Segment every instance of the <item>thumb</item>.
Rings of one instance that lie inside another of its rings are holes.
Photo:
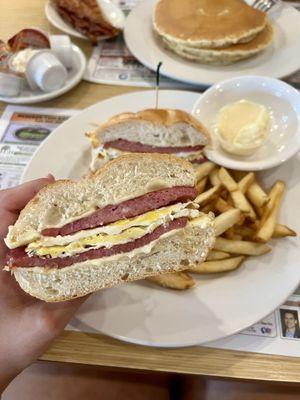
[[[13,188],[5,190],[0,192],[1,208],[7,211],[16,213],[23,209],[28,202],[45,186],[49,184],[54,182],[54,178],[50,173],[47,177],[38,179],[31,181],[25,183]]]

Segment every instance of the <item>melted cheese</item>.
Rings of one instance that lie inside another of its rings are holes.
[[[103,145],[100,146],[92,149],[92,160],[90,165],[90,169],[94,172],[101,167],[101,166],[114,159],[121,155],[128,153],[126,152],[112,148],[104,148]]]
[[[92,149],[92,160],[90,165],[90,169],[94,172],[98,169],[103,165],[112,160],[123,154],[127,154],[129,152],[122,151],[118,149],[112,148],[105,148],[104,149],[102,145]],[[183,158],[187,160],[193,160],[199,158],[203,155],[203,150],[198,151],[188,152],[178,152],[173,154],[179,157]]]
[[[83,252],[89,249],[96,249],[102,247],[109,248],[117,244],[123,244],[137,239],[153,231],[157,227],[174,219],[182,217],[187,217],[191,219],[199,217],[200,213],[196,208],[199,206],[194,203],[179,203],[175,205],[148,212],[142,215],[133,218],[121,220],[108,225],[91,230],[82,231],[75,234],[64,237],[60,236],[53,238],[45,237],[38,241],[29,244],[25,251],[31,255],[58,257],[62,257],[69,256]]]

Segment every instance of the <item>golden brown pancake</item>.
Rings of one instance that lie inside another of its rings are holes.
[[[168,48],[182,57],[199,62],[213,64],[229,64],[255,55],[259,53],[269,46],[272,41],[273,35],[273,30],[271,24],[268,23],[266,26],[254,39],[247,43],[239,43],[223,48],[210,48],[212,49],[204,48],[204,49],[186,46],[178,44],[174,45],[174,42],[170,42],[166,39],[162,39]]]
[[[159,0],[155,8],[153,22],[154,28],[159,35],[170,42],[191,47],[210,48],[223,47],[242,42],[246,42],[252,39],[257,34],[264,29],[266,22],[266,17],[264,13],[249,6],[241,0]]]

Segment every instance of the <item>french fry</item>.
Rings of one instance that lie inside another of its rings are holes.
[[[280,181],[277,181],[272,187],[269,193],[268,198],[269,196],[269,200],[266,204],[264,208],[264,212],[263,216],[261,220],[261,225],[263,225],[265,221],[271,212],[274,207],[277,197],[277,196],[282,194],[284,190],[285,186],[284,182]]]
[[[219,177],[222,183],[230,193],[233,203],[235,206],[237,208],[241,211],[247,214],[248,214],[251,219],[255,219],[256,217],[255,213],[252,207],[244,195],[239,189],[238,185],[234,180],[226,169],[222,167],[219,171]]]
[[[235,257],[224,259],[226,260],[221,260],[207,261],[196,265],[189,269],[189,272],[194,273],[206,274],[209,273],[218,273],[231,271],[237,269],[241,264],[245,257],[241,256],[237,257]]]
[[[238,183],[238,186],[240,190],[244,195],[248,189],[253,182],[254,182],[255,178],[255,176],[253,172],[250,172],[242,178]]]
[[[216,209],[218,211],[222,213],[227,211],[230,210],[234,209],[234,207],[228,204],[222,197],[218,197],[214,202],[214,206]]]
[[[260,208],[264,207],[269,200],[269,199],[268,195],[267,195],[256,181],[254,181],[249,187],[246,193],[247,198],[248,198],[253,205],[259,208]]]
[[[248,173],[244,171],[232,170],[232,174],[235,180],[235,181],[239,182],[240,180],[244,178],[244,176]]]
[[[214,212],[215,210],[214,205],[211,203],[206,204],[203,208],[200,209],[201,212],[206,213],[206,214],[210,212]]]
[[[216,164],[213,163],[209,161],[207,161],[199,166],[195,171],[196,177],[197,182],[207,176],[208,176],[211,171],[215,168],[216,168]]]
[[[240,219],[241,212],[237,209],[231,209],[227,211],[219,215],[219,216],[215,218],[215,228],[216,236],[220,235],[226,231],[238,222]]]
[[[212,170],[209,175],[209,179],[212,186],[220,186],[221,184],[221,182],[218,175],[219,170],[220,169],[216,168]]]
[[[208,254],[206,261],[217,260],[225,259],[230,257],[230,254],[225,252],[215,250],[211,250]]]
[[[285,184],[281,181],[277,181],[273,187],[270,192],[270,200],[265,207],[265,211],[262,217],[259,229],[256,235],[256,239],[259,241],[265,242],[269,240],[272,236],[274,231],[280,206],[281,197],[284,190]]]
[[[196,185],[196,190],[198,195],[202,193],[204,191],[207,181],[207,177],[205,177],[199,181]]]
[[[234,208],[235,208],[234,204],[229,192],[228,193],[226,200],[229,205]]]
[[[274,238],[278,238],[292,236],[297,236],[297,233],[291,229],[286,226],[287,225],[276,224],[274,229],[272,237]]]
[[[225,187],[229,192],[233,192],[239,190],[238,185],[235,181],[231,176],[227,170],[223,167],[219,169],[219,176],[220,180]]]
[[[237,224],[237,225],[242,226],[244,223],[246,219],[246,218],[245,214],[243,214],[241,213],[240,219],[238,223]]]
[[[163,287],[172,289],[183,290],[188,289],[194,286],[195,285],[195,281],[188,274],[184,272],[179,272],[177,273],[169,273],[157,275],[158,276],[148,277],[146,280]]]
[[[218,237],[216,240],[214,248],[216,250],[222,251],[234,254],[249,255],[257,256],[265,254],[272,250],[271,248],[265,244],[257,243],[249,241],[244,241],[230,240]]]
[[[227,239],[229,239],[233,240],[234,238],[234,232],[233,228],[229,228],[226,232],[225,231],[223,236]]]
[[[231,195],[234,205],[243,212],[252,220],[254,220],[256,219],[256,215],[254,210],[253,208],[247,200],[243,193],[240,191],[234,191],[236,192],[232,192]]]
[[[194,202],[198,203],[200,205],[204,205],[216,195],[219,191],[219,187],[212,187],[212,188],[202,193],[195,198]]]
[[[253,240],[255,236],[255,230],[250,227],[246,226],[240,226],[236,225],[234,228],[234,232],[242,237],[242,238],[249,239]]]
[[[232,239],[234,240],[238,240],[237,241],[243,240],[243,237],[240,235],[235,233],[233,229]]]
[[[262,217],[264,213],[264,209],[260,207],[255,207],[256,213],[259,218],[263,218]]]

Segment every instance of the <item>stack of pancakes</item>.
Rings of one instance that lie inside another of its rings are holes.
[[[255,55],[261,52],[271,43],[273,35],[272,27],[266,18],[266,14],[249,6],[241,0],[158,0],[154,12],[153,23],[154,29],[168,48],[182,57],[199,62],[214,64],[229,64]]]

